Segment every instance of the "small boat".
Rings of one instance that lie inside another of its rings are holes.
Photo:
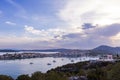
[[[52,65],[49,63],[47,63],[47,65]]]
[[[71,62],[74,62],[74,60],[71,60]]]
[[[53,60],[54,63],[57,61]]]
[[[30,64],[33,64],[31,61]]]

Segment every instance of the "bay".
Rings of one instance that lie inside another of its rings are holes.
[[[13,77],[14,78],[15,78],[20,75],[23,74],[27,74],[31,75],[33,73],[37,71],[42,71],[40,72],[44,73],[53,68],[55,68],[59,66],[65,65],[70,63],[74,63],[83,61],[94,60],[98,59],[99,58],[87,57],[71,58],[64,57],[58,58],[48,57],[44,57],[46,58],[33,58],[29,59],[13,60],[1,60],[0,63],[0,74],[9,75]],[[49,66],[48,64],[49,62]]]

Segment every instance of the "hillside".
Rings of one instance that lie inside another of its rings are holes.
[[[97,54],[101,55],[99,54],[120,54],[120,47],[112,47],[104,45],[102,45],[100,46],[95,48],[91,50],[91,54],[95,55]]]

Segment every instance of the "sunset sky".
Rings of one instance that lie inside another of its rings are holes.
[[[81,49],[90,49],[96,47],[100,45],[119,46],[120,46],[120,0],[0,0],[0,49],[45,49],[60,48]]]

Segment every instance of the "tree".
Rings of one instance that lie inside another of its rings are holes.
[[[45,80],[45,74],[44,74],[40,72],[36,72],[32,74],[31,79],[34,80]]]
[[[81,69],[80,69],[79,73],[76,75],[81,76],[85,76],[86,75],[85,70]]]
[[[31,78],[27,75],[22,75],[18,76],[16,80],[31,80]]]
[[[95,70],[89,70],[87,74],[87,76],[88,80],[97,80],[97,76],[96,75]]]
[[[88,80],[107,80],[107,75],[105,71],[100,68],[97,68],[96,66],[96,68],[89,71],[87,75]]]
[[[0,75],[0,80],[13,80],[13,78],[9,76],[4,75]]]
[[[115,65],[114,65],[112,69],[108,72],[108,79],[111,80],[120,80],[120,63],[119,63]]]
[[[46,80],[67,80],[66,76],[62,75],[59,74],[59,73],[52,71],[48,73],[47,72],[45,79]]]

